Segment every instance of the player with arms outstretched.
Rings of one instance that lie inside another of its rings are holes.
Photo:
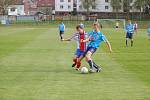
[[[74,66],[76,70],[79,70],[81,65],[81,60],[79,59],[83,58],[85,52],[87,48],[87,44],[89,43],[84,43],[80,41],[86,39],[87,39],[89,35],[87,34],[89,33],[86,33],[81,25],[79,25],[76,27],[77,33],[73,34],[73,36],[71,38],[67,39],[61,39],[64,41],[69,41],[73,40],[77,41],[77,49],[73,58],[73,62],[74,62],[72,66],[73,68]]]
[[[97,21],[96,24],[95,22],[93,26],[94,30],[93,31],[89,33],[89,38],[82,40],[83,43],[89,42],[87,49],[84,55],[84,56],[86,59],[86,60],[88,63],[90,67],[90,72],[96,72],[94,71],[99,72],[101,71],[101,67],[96,64],[92,58],[92,56],[97,50],[100,46],[102,42],[105,42],[111,53],[112,51],[112,50],[111,46],[109,42],[106,38],[104,34],[100,31],[100,25]]]

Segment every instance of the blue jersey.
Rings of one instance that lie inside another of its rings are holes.
[[[132,24],[128,24],[127,26],[126,24],[126,29],[127,33],[134,33],[134,25]]]
[[[150,29],[149,27],[147,31],[148,33],[149,35],[150,33]]]
[[[62,22],[62,24],[59,24],[59,31],[60,31],[64,32],[65,30],[65,26]]]
[[[105,36],[106,35],[104,35],[100,32],[96,32],[94,29],[93,31],[89,33],[90,40],[91,40],[88,46],[88,47],[92,47],[97,48],[101,45],[102,42],[107,42],[107,40]]]

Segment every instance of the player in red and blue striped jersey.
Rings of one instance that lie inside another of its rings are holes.
[[[81,25],[79,25],[76,27],[77,33],[73,34],[74,35],[70,37],[72,38],[66,39],[61,39],[64,41],[70,41],[74,40],[77,41],[77,48],[75,54],[73,58],[73,62],[74,62],[72,66],[73,67],[77,66],[76,67],[76,68],[78,71],[81,65],[81,60],[79,59],[83,58],[84,55],[87,48],[88,44],[86,41],[85,43],[80,41],[86,39],[89,37],[88,33],[86,33]]]

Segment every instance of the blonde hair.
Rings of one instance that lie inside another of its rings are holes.
[[[100,23],[98,21],[93,24],[95,27],[95,25],[99,27],[97,28],[100,28]]]

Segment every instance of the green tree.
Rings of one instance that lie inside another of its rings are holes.
[[[90,8],[94,8],[92,7],[96,8],[97,2],[97,0],[81,0],[82,5],[85,10],[86,8],[87,15],[91,14],[90,13]]]
[[[11,5],[16,4],[17,0],[0,0],[0,10],[3,15],[6,14],[8,6]]]
[[[113,9],[113,12],[116,12],[116,18],[118,18],[118,13],[119,11],[122,7],[122,1],[120,0],[111,0],[111,5]]]
[[[127,18],[129,18],[129,13],[132,8],[131,3],[133,3],[133,0],[122,0],[122,3],[124,12],[128,13],[127,14]]]
[[[147,6],[147,0],[137,0],[135,1],[133,6],[140,11],[140,20],[142,17],[142,11],[144,8],[146,4]]]

